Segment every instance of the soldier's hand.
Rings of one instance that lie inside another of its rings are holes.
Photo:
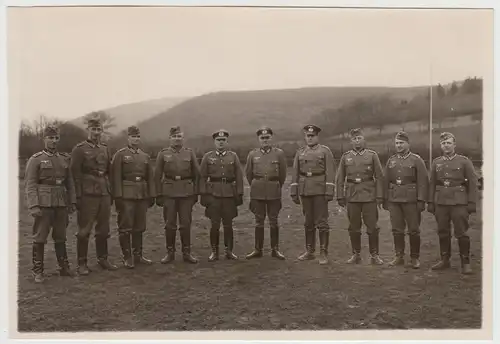
[[[427,206],[427,211],[432,214],[436,213],[435,212],[435,207],[434,203],[428,203]]]
[[[243,204],[243,195],[238,195],[236,202],[236,206],[239,206]]]
[[[149,208],[153,207],[155,204],[155,199],[156,198],[152,197],[148,200],[150,201],[149,204]]]
[[[384,200],[381,198],[377,198],[376,201],[378,208],[381,209],[383,208]]]
[[[325,195],[325,199],[328,203],[329,202],[333,200],[333,195]]]
[[[476,204],[474,203],[468,203],[467,209],[469,214],[477,212],[476,211]]]
[[[157,206],[162,207],[164,206],[164,202],[163,197],[159,196],[161,197],[156,197],[155,202]]]
[[[76,204],[72,204],[68,206],[68,213],[71,214],[75,212],[76,210]]]
[[[346,203],[345,199],[338,199],[337,201],[339,206],[343,208],[345,208],[346,204]]]
[[[30,215],[33,217],[38,217],[42,216],[42,212],[40,208],[38,207],[33,207],[29,209]]]
[[[385,199],[382,206],[383,208],[384,209],[388,211],[389,209],[388,205],[388,201],[386,200]]]
[[[300,200],[299,196],[292,196],[292,199],[295,204],[300,205]]]
[[[422,201],[418,201],[417,204],[417,209],[419,212],[423,212],[425,209],[425,202]]]

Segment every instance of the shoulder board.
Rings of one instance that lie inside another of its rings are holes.
[[[123,147],[119,149],[116,153],[118,153],[126,150],[128,147]]]
[[[59,154],[65,157],[71,157],[71,155],[69,153],[65,152],[59,152]]]
[[[107,144],[105,143],[100,143],[99,146],[106,147],[107,147]]]
[[[188,151],[192,151],[192,148],[188,147],[183,147],[184,150]]]
[[[284,152],[283,149],[282,149],[278,147],[273,147],[272,149],[277,152],[280,152],[278,153]]]
[[[327,146],[325,145],[320,145],[320,147],[321,147],[330,151],[332,150]]]
[[[412,152],[409,154],[418,158],[423,159],[420,157],[421,156],[415,153]]]
[[[87,143],[87,141],[83,141],[79,143],[75,146],[77,147],[81,147]]]
[[[434,162],[442,158],[441,156],[434,158],[433,161]]]
[[[170,149],[170,147],[166,147],[160,150],[162,151],[159,152],[165,151]]]
[[[377,152],[371,149],[365,149],[366,151],[371,153],[374,154],[379,154]]]
[[[347,155],[351,153],[351,150],[349,150],[345,152],[344,151],[343,156]]]
[[[31,158],[35,158],[41,156],[43,153],[43,151],[39,151],[41,152],[38,152],[32,155]]]
[[[215,152],[213,151],[209,151],[205,153],[204,156],[205,157],[207,157],[213,154]]]
[[[469,159],[467,156],[459,154],[458,154],[455,156],[465,159]]]
[[[256,148],[252,149],[249,153],[255,153],[261,150],[259,149],[261,148]]]
[[[397,154],[394,154],[390,156],[389,159],[390,159],[397,156]]]

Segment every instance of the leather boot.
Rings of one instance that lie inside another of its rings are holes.
[[[264,228],[262,227],[256,227],[255,230],[255,245],[254,250],[250,253],[246,255],[246,259],[259,258],[263,256],[262,249],[263,251],[264,233]]]
[[[319,263],[320,265],[324,265],[328,263],[328,253],[329,235],[329,231],[319,231],[320,247],[320,254]]]
[[[209,263],[214,261],[219,260],[219,241],[220,235],[219,228],[216,228],[212,227],[210,231],[210,239],[211,253],[208,259]]]
[[[124,263],[125,268],[132,269],[134,268],[134,261],[133,261],[131,252],[130,233],[128,232],[126,233],[119,233],[119,242],[122,253],[123,265]]]
[[[373,233],[368,235],[369,241],[370,260],[372,265],[381,265],[384,263],[383,262],[379,255],[379,237],[378,233]]]
[[[190,234],[191,234],[189,229],[186,229],[181,231],[181,244],[182,246],[183,260],[188,263],[195,264],[199,261],[193,256],[192,257],[191,251]]]
[[[33,243],[32,248],[32,271],[35,283],[40,283],[44,282],[44,243]]]
[[[55,243],[54,246],[56,254],[57,261],[59,266],[59,272],[60,276],[64,276],[71,277],[75,276],[73,271],[71,271],[69,263],[67,253],[66,244],[67,243],[63,242],[61,243]]]
[[[275,226],[271,226],[270,230],[271,252],[271,256],[280,260],[284,260],[286,259],[284,255],[279,251],[279,227]],[[262,231],[262,243],[264,239],[264,234]]]
[[[458,237],[458,242],[460,253],[461,260],[462,274],[472,274],[472,271],[470,261],[470,238],[467,236],[463,236],[459,238]]]
[[[434,264],[431,268],[433,270],[442,270],[450,268],[450,255],[451,241],[451,237],[440,237],[439,239],[440,253],[441,259],[438,263]]]
[[[166,246],[167,253],[165,257],[160,260],[161,264],[167,264],[173,262],[175,259],[175,254],[176,230],[165,230],[165,234]]]
[[[89,274],[92,270],[88,268],[87,262],[88,250],[89,241],[88,238],[82,238],[78,237],[77,240],[77,259],[78,263],[77,270],[78,275],[84,276],[89,275]]]
[[[394,259],[387,265],[391,266],[395,266],[404,265],[405,238],[404,234],[393,234],[394,244],[395,255]]]
[[[119,268],[115,265],[109,262],[108,257],[108,239],[105,237],[96,237],[95,239],[97,258],[98,265],[103,269],[113,271],[118,269]]]
[[[234,239],[233,232],[233,228],[229,226],[224,226],[224,233],[225,251],[225,255],[226,259],[233,260],[237,260],[238,258],[233,252]]]
[[[360,264],[362,260],[361,257],[361,233],[349,233],[351,243],[352,251],[353,254],[350,259],[346,260],[348,264]]]
[[[421,238],[419,234],[411,234],[409,238],[410,240],[410,248],[411,266],[414,270],[420,268],[420,263],[419,258],[420,254]]]
[[[149,259],[143,256],[143,233],[141,232],[132,232],[132,246],[134,259],[134,263],[136,264],[151,265],[153,262]]]
[[[314,244],[316,232],[314,228],[314,230],[307,230],[306,228],[305,232],[306,246],[306,251],[298,257],[299,262],[300,261],[311,260],[315,259],[315,253],[314,255],[315,249]]]

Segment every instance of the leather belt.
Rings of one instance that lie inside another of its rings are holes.
[[[46,185],[50,185],[57,186],[64,185],[64,179],[48,179],[44,180],[39,180],[38,184]]]
[[[107,175],[107,173],[106,171],[90,170],[88,171],[83,172],[83,174],[92,175],[98,177],[103,177]]]
[[[306,177],[320,176],[325,175],[325,172],[300,172],[300,175]]]
[[[437,180],[436,183],[438,185],[446,187],[465,186],[467,185],[467,182],[465,181],[447,180]]]
[[[141,176],[137,176],[133,177],[134,176],[130,176],[128,177],[124,177],[123,180],[125,181],[138,182],[145,181],[145,178]]]
[[[405,185],[415,185],[416,183],[416,181],[405,182],[404,180],[397,180],[394,182],[390,182],[390,185],[402,186]]]
[[[218,182],[227,183],[231,183],[235,181],[235,178],[217,177],[208,177],[208,181],[211,182]]]
[[[259,180],[275,181],[279,181],[279,177],[274,176],[270,177],[264,176],[254,176],[254,179]]]
[[[185,180],[190,180],[194,179],[190,176],[165,176],[165,179],[176,181]]]
[[[363,178],[359,177],[361,178],[347,178],[347,182],[352,183],[358,184],[359,183],[371,181],[375,181],[374,180],[373,178]]]

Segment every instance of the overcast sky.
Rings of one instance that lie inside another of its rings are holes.
[[[485,77],[491,62],[493,14],[485,10],[410,10],[324,9],[193,8],[12,8],[8,9],[8,31],[9,101],[10,115],[30,120],[42,113],[59,118],[70,119],[92,111],[127,103],[163,97],[194,96],[213,91],[321,86],[407,86],[428,84],[430,80],[430,61],[433,66],[433,82],[445,83],[471,76]]]

